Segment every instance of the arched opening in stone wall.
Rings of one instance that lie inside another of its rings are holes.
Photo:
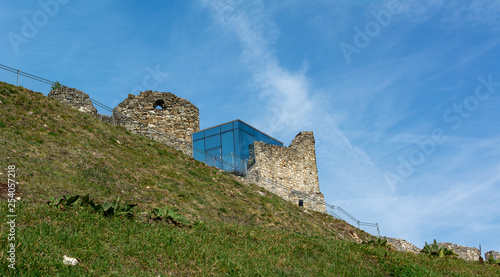
[[[164,107],[165,103],[163,99],[159,99],[155,101],[153,105],[154,109],[161,109],[159,110],[166,108]]]

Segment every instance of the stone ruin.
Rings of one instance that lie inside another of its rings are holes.
[[[316,161],[314,133],[305,131],[299,133],[288,147],[267,144],[263,142],[254,141],[252,152],[253,165],[247,173],[246,180],[261,186],[290,202],[298,205],[300,200],[306,209],[322,212],[326,212],[324,195],[320,192]],[[159,141],[171,146],[187,155],[192,157],[192,134],[199,130],[199,109],[190,102],[171,93],[147,90],[136,96],[131,94],[113,110],[113,117],[100,116],[103,121],[108,121],[124,127],[130,132]],[[75,89],[63,86],[50,92],[49,96],[89,114],[96,116],[97,112],[87,94]]]
[[[93,106],[92,102],[89,97],[89,95],[81,91],[74,88],[70,88],[65,86],[61,86],[52,90],[48,93],[48,97],[53,98],[57,100],[62,103],[66,104],[77,109],[82,112],[86,113],[93,116],[97,116],[97,109]]]
[[[131,132],[142,136],[151,138],[171,146],[187,155],[192,156],[192,141],[191,137],[193,133],[199,130],[199,111],[197,107],[190,102],[171,93],[166,92],[148,91],[141,92],[139,96],[130,95],[112,111],[117,124],[122,126]]]
[[[448,249],[453,250],[454,253],[458,255],[457,258],[467,261],[479,261],[481,256],[480,250],[478,248],[461,246],[456,244],[444,242],[438,242],[438,247],[444,247]],[[389,244],[390,244],[398,251],[405,252],[409,252],[413,253],[418,254],[420,253],[421,249],[410,243],[402,239],[390,238],[386,238]],[[495,255],[495,253],[499,256],[496,257],[500,258],[500,255],[493,251],[491,251],[485,254],[486,259],[491,255]]]
[[[488,261],[490,257],[491,255],[492,257],[495,261],[499,261],[500,259],[500,253],[492,250],[490,251],[485,253],[485,261]]]
[[[415,254],[419,254],[421,250],[416,246],[403,239],[391,238],[386,238],[388,243],[389,244],[393,246],[396,251],[405,252],[410,252]]]
[[[481,256],[480,250],[478,248],[461,246],[456,244],[444,242],[438,242],[439,247],[445,247],[449,249],[454,251],[454,253],[458,255],[459,258],[468,261],[478,261]]]
[[[326,212],[324,196],[319,189],[319,182],[317,170],[315,148],[315,142],[313,132],[309,132],[303,131],[298,134],[288,147],[267,144],[263,142],[254,141],[252,152],[250,159],[253,164],[247,172],[246,179],[248,182],[252,182],[276,194],[287,201],[297,204],[302,199],[304,208],[321,212]],[[276,183],[282,185],[277,187]]]

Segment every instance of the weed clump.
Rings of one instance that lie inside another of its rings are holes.
[[[443,258],[444,257],[454,257],[459,255],[455,254],[453,250],[445,247],[440,247],[437,243],[435,239],[434,240],[433,244],[429,245],[428,245],[426,241],[424,248],[420,251],[423,253],[428,254],[432,256]]]
[[[138,204],[121,204],[121,200],[120,197],[110,202],[106,201],[102,204],[97,204],[90,198],[88,193],[84,196],[76,195],[71,197],[63,196],[58,199],[51,197],[48,202],[48,206],[54,206],[64,210],[64,209],[72,206],[76,206],[85,207],[90,206],[94,211],[103,215],[106,217],[111,217],[116,215],[120,215],[129,217],[133,217],[133,210]]]

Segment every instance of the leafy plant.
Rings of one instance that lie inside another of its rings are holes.
[[[490,264],[496,264],[500,265],[500,259],[498,260],[494,260],[496,259],[492,256],[494,255],[490,255],[488,258],[487,262]]]
[[[70,197],[66,196],[63,195],[61,198],[57,199],[53,198],[55,197],[50,197],[48,203],[46,203],[50,206],[54,206],[57,207],[64,208],[64,206],[72,206],[81,196],[78,195]]]
[[[60,88],[62,85],[57,81],[54,83],[53,84],[51,88],[52,90],[56,90]]]
[[[50,206],[54,206],[62,208],[65,206],[71,206],[75,205],[82,206],[93,206],[95,205],[94,201],[90,199],[89,194],[87,194],[83,196],[78,195],[72,196],[71,197],[63,195],[61,198],[57,199],[53,197],[50,197],[48,202],[46,203]]]
[[[108,203],[106,199],[104,204],[97,204],[90,198],[88,193],[87,195],[81,196],[77,195],[72,197],[63,196],[58,199],[52,198],[54,197],[49,198],[48,205],[53,206],[59,207],[62,209],[69,206],[78,205],[84,207],[90,206],[95,212],[101,213],[105,216],[124,215],[129,217],[133,216],[133,208],[138,204],[121,204],[120,196],[115,200]]]
[[[80,206],[95,206],[94,200],[90,199],[89,194],[87,194],[85,195],[80,198],[80,203],[79,201]]]
[[[137,206],[137,204],[127,204],[121,205],[121,200],[119,196],[117,199],[108,203],[105,199],[105,203],[101,205],[102,204],[95,205],[91,205],[95,212],[101,213],[105,216],[110,217],[117,215],[133,216],[133,208]]]
[[[371,239],[362,243],[375,246],[387,247],[389,247],[391,246],[387,244],[387,239],[377,238],[376,240],[372,239]]]
[[[436,256],[441,258],[444,257],[451,257],[458,256],[458,255],[454,253],[452,249],[449,249],[445,247],[440,247],[437,243],[435,239],[434,240],[433,244],[429,245],[428,245],[426,241],[425,244],[424,248],[420,251],[423,253],[428,254],[432,256]]]
[[[153,208],[152,213],[156,216],[155,220],[160,220],[163,218],[169,221],[178,226],[190,226],[190,224],[188,220],[180,214],[178,213],[178,209],[169,209],[166,207],[162,208],[164,209],[158,208]]]

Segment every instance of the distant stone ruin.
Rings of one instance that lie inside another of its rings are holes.
[[[456,244],[444,242],[439,242],[436,244],[440,247],[443,247],[452,250],[452,251],[459,256],[456,257],[466,261],[479,261],[481,254],[479,249],[474,247],[469,247],[461,246]],[[397,251],[406,252],[411,252],[416,254],[420,253],[421,249],[406,241],[402,239],[386,238],[388,243],[392,245]],[[500,256],[499,254],[493,251],[491,251],[485,254],[486,259],[491,255],[498,255],[498,259]]]
[[[393,246],[395,250],[402,252],[410,252],[415,254],[419,254],[421,250],[422,249],[420,249],[414,245],[403,239],[391,238],[386,238],[388,243],[389,244]]]
[[[490,251],[485,253],[485,261],[488,261],[491,255],[494,260],[500,260],[500,253],[492,250]]]
[[[52,90],[48,93],[48,97],[53,98],[57,100],[62,103],[66,104],[77,109],[82,112],[86,113],[93,116],[97,116],[97,109],[93,106],[92,102],[89,97],[89,95],[81,91],[74,88],[70,88],[65,86],[60,87]]]
[[[247,173],[246,178],[247,182],[252,182],[276,194],[286,200],[293,203],[299,204],[300,199],[304,208],[321,212],[326,212],[324,196],[319,189],[319,182],[317,170],[315,148],[315,142],[313,132],[309,132],[303,131],[298,134],[288,147],[267,144],[263,142],[254,141],[250,159],[253,164]],[[285,186],[284,188],[274,185],[276,183]]]
[[[454,251],[454,253],[458,255],[461,259],[468,261],[479,261],[480,255],[481,257],[480,251],[478,248],[461,246],[456,244],[443,242],[439,242],[438,245],[441,247],[445,247],[449,249]]]
[[[197,107],[190,102],[171,93],[165,92],[160,92],[148,90],[141,93],[137,96],[129,94],[129,96],[113,110],[113,114],[118,125],[121,125],[131,132],[139,135],[151,138],[171,146],[187,155],[192,156],[192,142],[191,135],[195,132],[199,130],[199,111]]]

